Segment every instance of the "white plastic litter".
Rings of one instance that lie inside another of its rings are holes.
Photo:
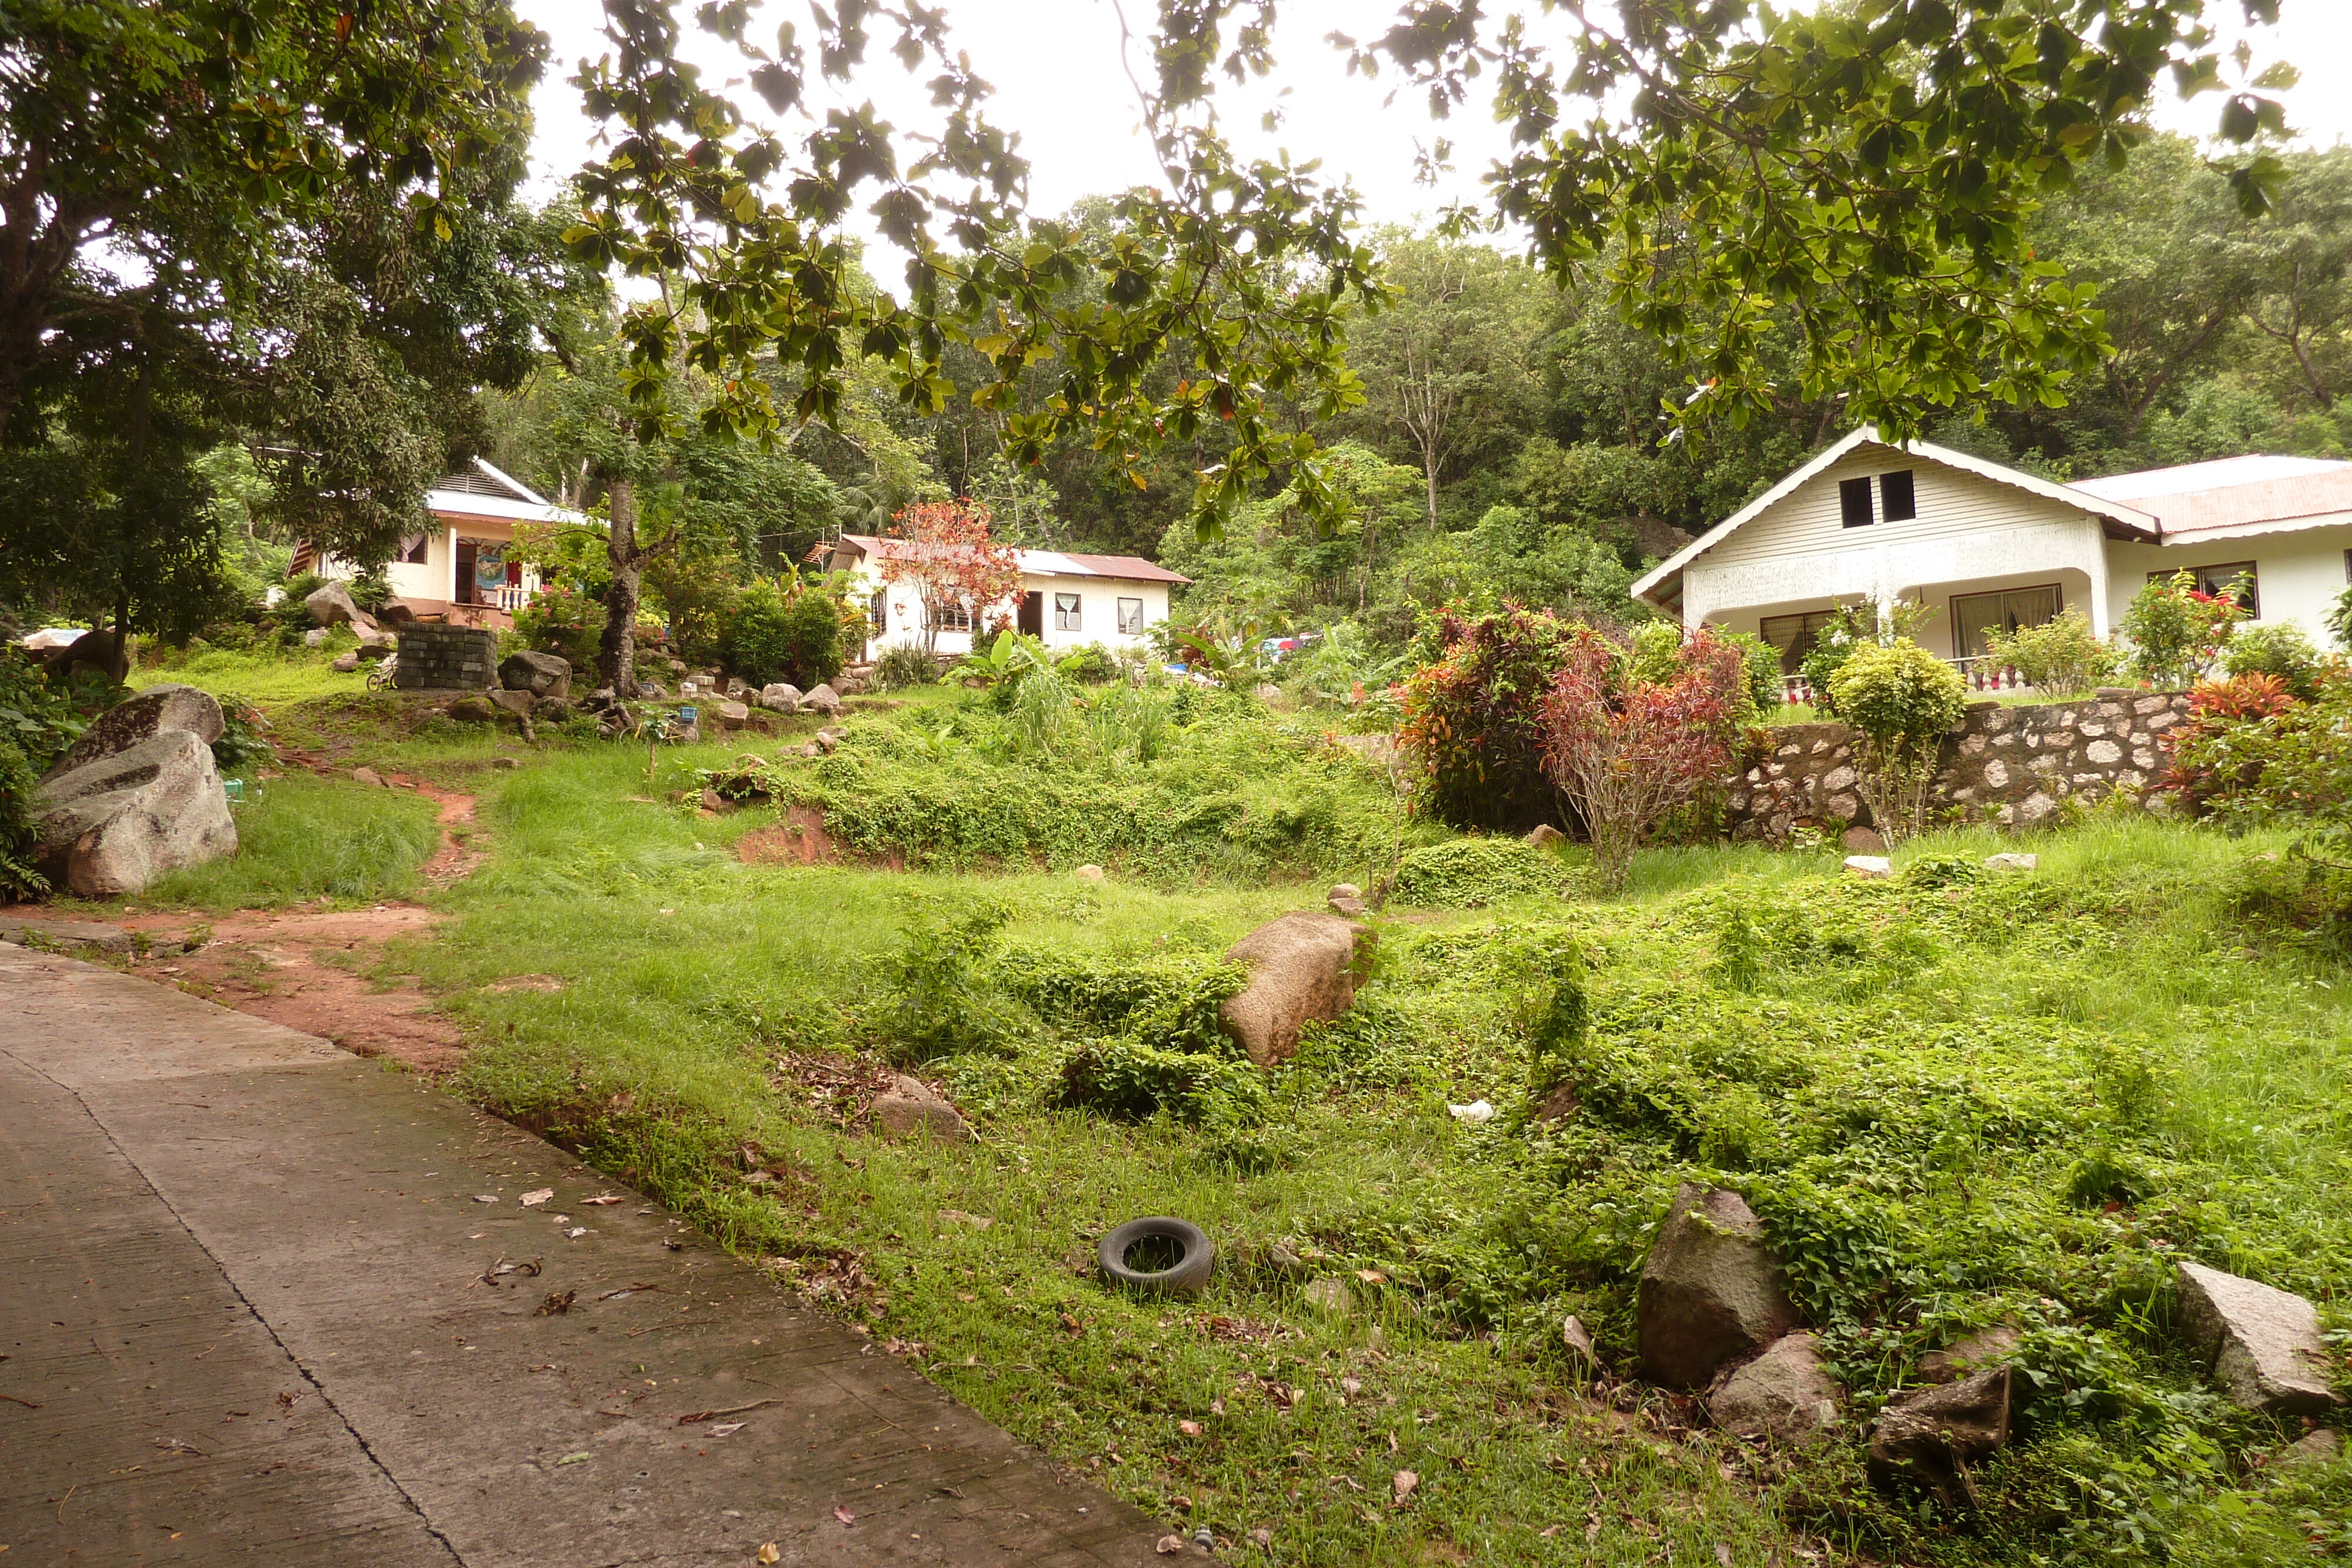
[[[1450,1115],[1458,1121],[1470,1124],[1483,1124],[1491,1120],[1496,1114],[1495,1107],[1484,1097],[1468,1104],[1448,1104]]]

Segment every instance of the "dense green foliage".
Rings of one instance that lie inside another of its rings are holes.
[[[793,583],[784,591],[763,580],[746,586],[723,611],[717,648],[724,669],[755,687],[783,680],[806,690],[831,679],[845,664],[845,620],[856,620],[834,592]]]
[[[1904,638],[1892,643],[1862,644],[1843,660],[1829,686],[1838,716],[1857,734],[1856,764],[1859,789],[1880,831],[1890,841],[1922,829],[1943,737],[1959,723],[1969,692],[1960,675],[1948,664]]]
[[[1569,876],[1559,859],[1515,838],[1470,838],[1427,845],[1406,852],[1398,862],[1392,896],[1398,904],[1409,906],[1460,908],[1483,906],[1525,894],[1557,892]]]

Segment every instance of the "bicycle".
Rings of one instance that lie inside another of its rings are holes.
[[[392,689],[395,683],[397,653],[386,655],[365,677],[365,688],[371,691]]]

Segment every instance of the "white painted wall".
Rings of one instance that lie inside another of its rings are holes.
[[[2111,616],[2119,616],[2150,573],[2252,560],[2255,563],[2260,615],[2259,625],[2298,625],[2322,649],[2332,645],[2323,618],[2352,580],[2345,553],[2352,548],[2352,523],[2318,528],[2249,534],[2157,546],[2121,543],[2110,545],[2111,578],[2108,591]]]
[[[1148,637],[1144,633],[1121,634],[1117,627],[1119,599],[1142,601],[1144,632],[1168,618],[1169,584],[1104,577],[1024,573],[1023,591],[1044,593],[1044,642],[1048,648],[1066,651],[1098,643],[1113,650],[1148,648]],[[869,654],[896,644],[921,645],[923,604],[913,582],[885,583],[871,562],[863,562],[854,575],[861,601],[870,603],[875,591],[884,590],[885,630],[869,637]],[[959,656],[972,650],[972,635],[965,632],[942,630],[935,644],[939,653]],[[1077,595],[1078,629],[1072,631],[1055,626],[1055,594]],[[982,625],[1013,611],[1009,605],[981,614]]]

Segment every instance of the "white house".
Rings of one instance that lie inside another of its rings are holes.
[[[1023,584],[1018,605],[976,607],[983,628],[1010,613],[1017,630],[1038,637],[1051,649],[1070,649],[1098,643],[1113,650],[1146,647],[1148,630],[1168,619],[1170,589],[1192,580],[1140,558],[1024,549],[1016,551]],[[926,608],[912,580],[887,581],[884,562],[910,549],[908,541],[845,534],[831,544],[827,569],[851,574],[869,604],[869,655],[893,643],[921,644]],[[968,608],[938,629],[937,651],[959,654],[971,651],[973,611]]]
[[[468,468],[444,478],[425,495],[425,504],[431,526],[405,538],[384,572],[394,593],[420,615],[446,615],[451,621],[504,628],[511,625],[511,613],[529,601],[541,585],[536,569],[509,558],[518,524],[589,524],[582,514],[555,505],[480,457],[475,457]],[[312,569],[323,576],[351,578],[359,568],[331,556],[314,563],[306,543],[299,545],[289,575]]]
[[[2243,575],[2252,623],[2295,623],[2325,647],[2324,614],[2352,580],[2352,462],[2255,455],[2063,484],[1929,444],[1887,444],[1868,428],[1849,435],[1638,580],[1634,597],[1696,626],[1758,633],[1779,649],[1790,676],[1834,609],[1855,601],[1922,601],[1931,615],[1916,634],[1922,646],[1957,664],[1979,688],[2007,685],[2009,676],[1983,666],[1987,631],[2039,624],[2078,606],[2104,638],[2149,578],[2188,569],[2211,591]]]

